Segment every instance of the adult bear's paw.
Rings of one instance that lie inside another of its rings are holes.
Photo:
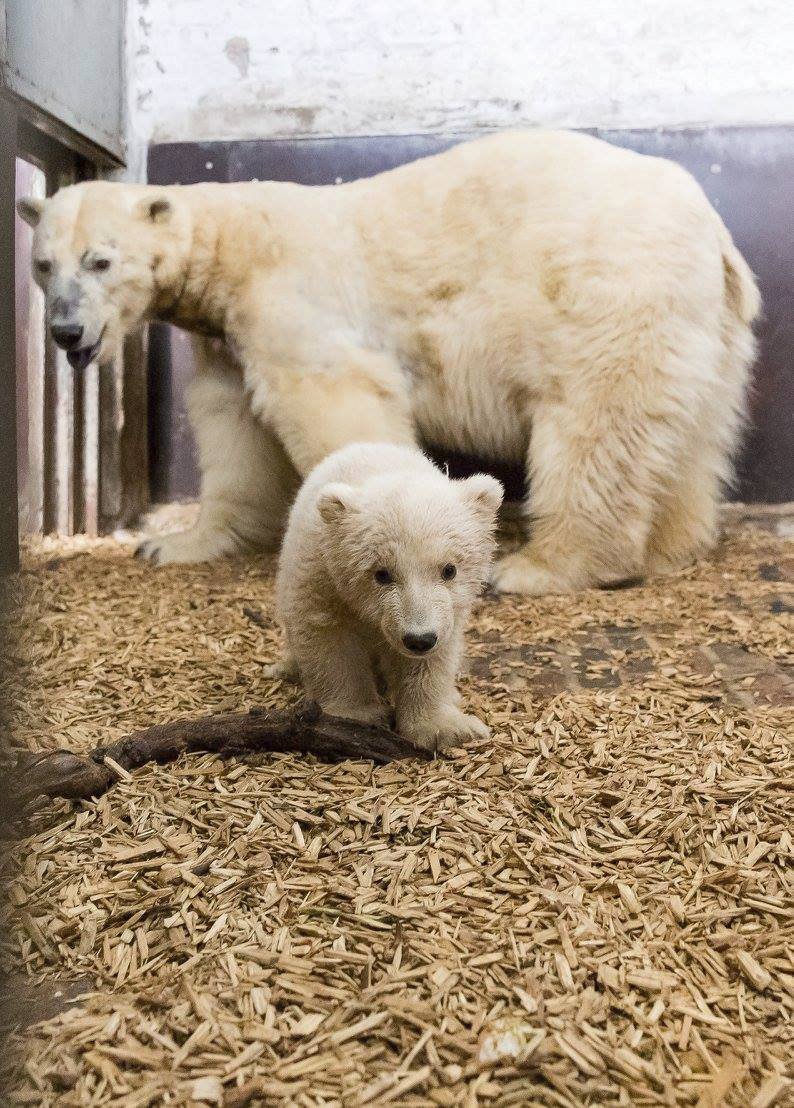
[[[538,563],[522,551],[518,551],[496,562],[491,573],[491,585],[497,592],[525,595],[540,595],[565,593],[572,591],[572,586],[562,575],[556,574]]]
[[[135,557],[147,560],[158,566],[170,564],[193,564],[207,562],[233,553],[239,549],[239,541],[231,531],[193,529],[186,531],[152,536],[141,543],[135,551]]]

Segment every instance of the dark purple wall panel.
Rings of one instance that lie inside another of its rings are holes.
[[[722,217],[759,280],[764,302],[764,317],[757,327],[760,347],[752,399],[752,421],[739,462],[736,496],[743,500],[773,503],[794,500],[794,185],[794,127],[677,129],[593,132],[612,143],[679,162],[695,176]],[[265,179],[329,185],[371,175],[472,138],[471,134],[168,144],[152,146],[149,153],[149,181],[159,184]],[[152,496],[159,501],[196,496],[198,481],[194,450],[184,408],[184,388],[191,372],[188,349],[181,336],[159,325],[153,337],[150,374],[150,453]],[[507,480],[511,492],[521,493],[523,473],[503,471],[496,474]],[[476,459],[448,459],[456,473],[476,468]]]

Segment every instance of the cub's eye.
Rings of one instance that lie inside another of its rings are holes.
[[[390,572],[384,568],[379,568],[374,573],[375,581],[380,585],[385,586],[393,583],[393,578]]]
[[[110,260],[106,258],[96,258],[89,263],[89,268],[95,271],[105,271],[109,269],[111,264]]]
[[[449,581],[455,577],[457,572],[456,565],[449,563],[442,568],[441,575],[444,580]]]
[[[35,267],[38,274],[45,276],[51,272],[52,266],[51,262],[47,260],[37,260],[35,263]]]

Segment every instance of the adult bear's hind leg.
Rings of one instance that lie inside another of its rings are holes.
[[[687,459],[673,484],[662,498],[650,532],[647,556],[647,571],[650,575],[673,573],[692,563],[695,559],[707,553],[716,541],[719,529],[719,509],[723,482],[721,473],[723,459],[710,449],[693,448],[692,455]]]
[[[690,510],[704,517],[695,542],[678,543],[697,552],[707,546],[713,525],[714,482],[688,481],[686,471],[694,452],[715,449],[723,459],[731,452],[745,369],[726,366],[721,275],[709,252],[693,250],[677,258],[677,270],[650,260],[645,270],[634,273],[613,262],[575,280],[556,303],[556,332],[547,356],[556,373],[530,417],[528,512],[532,526],[530,542],[494,566],[494,584],[500,591],[533,594],[566,592],[587,587],[613,585],[646,575],[652,538],[657,541],[660,516],[676,514],[683,525]],[[730,431],[716,433],[709,429],[726,425]],[[699,503],[686,504],[695,489]]]
[[[657,502],[671,465],[676,460],[682,420],[686,418],[672,402],[664,413],[653,390],[637,390],[617,372],[609,388],[582,390],[576,402],[543,402],[534,412],[529,453],[530,493],[527,508],[531,523],[531,539],[523,548],[496,563],[492,580],[498,591],[536,595],[567,592],[592,586],[616,584],[644,574],[646,549]]]
[[[719,535],[720,503],[733,478],[733,463],[746,420],[749,373],[755,353],[755,342],[749,325],[758,303],[753,297],[754,288],[748,276],[745,290],[749,303],[743,304],[727,295],[722,332],[722,343],[712,395],[704,403],[696,432],[681,452],[681,461],[659,503],[649,538],[646,569],[650,575],[675,572],[709,551]],[[740,314],[739,307],[744,307],[746,316]]]

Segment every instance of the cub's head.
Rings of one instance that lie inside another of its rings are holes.
[[[503,490],[498,481],[482,473],[461,481],[451,481],[439,473],[437,477],[421,478],[407,485],[404,476],[377,477],[357,488],[334,482],[321,492],[317,507],[326,527],[325,562],[340,593],[358,616],[380,631],[393,650],[410,657],[427,656],[447,643],[454,630],[457,615],[464,617],[485,578],[494,549],[494,525]]]
[[[107,360],[114,355],[123,337],[142,320],[151,307],[160,285],[169,278],[168,269],[175,264],[181,219],[170,199],[158,189],[107,182],[89,182],[63,188],[48,200],[21,199],[16,206],[21,217],[34,229],[32,260],[34,277],[46,295],[49,324],[53,340],[66,351],[70,365],[81,370],[96,358]]]

